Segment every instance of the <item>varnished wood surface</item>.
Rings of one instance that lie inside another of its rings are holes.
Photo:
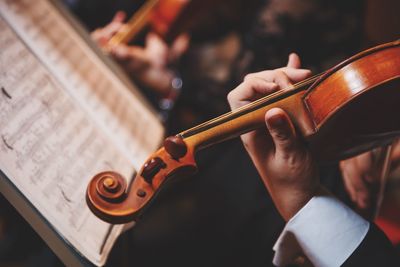
[[[173,158],[166,152],[164,148],[162,148],[149,157],[149,161],[153,158],[159,157],[165,163],[165,167],[160,169],[149,184],[141,175],[144,165],[141,169],[129,189],[126,183],[121,181],[119,173],[103,173],[114,180],[114,182],[120,184],[121,188],[115,195],[115,201],[111,201],[103,196],[103,191],[99,192],[97,189],[103,187],[103,175],[98,175],[93,178],[88,187],[86,198],[90,209],[100,218],[108,222],[116,224],[129,222],[136,219],[140,215],[139,211],[143,209],[152,199],[163,182],[167,179],[177,175],[182,176],[189,175],[196,171],[196,165],[193,156],[193,150],[189,148],[189,150],[183,158],[177,160]],[[122,198],[118,195],[120,191],[126,192]]]
[[[383,45],[376,48],[365,51],[349,59],[333,68],[329,71],[309,89],[305,97],[305,101],[317,128],[335,112],[335,110],[339,109],[348,103],[354,98],[380,84],[400,76],[400,52],[399,41],[396,45]]]

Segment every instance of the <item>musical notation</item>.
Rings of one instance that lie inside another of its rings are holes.
[[[77,33],[70,30],[71,26],[66,20],[60,19],[60,14],[46,1],[39,1],[19,0],[10,2],[4,8],[9,9],[4,14],[10,21],[17,22],[13,24],[14,29],[36,54],[51,73],[75,99],[92,117],[109,137],[116,139],[119,147],[131,161],[132,165],[138,169],[152,151],[156,149],[158,144],[154,141],[163,136],[163,127],[159,122],[155,121],[148,109],[139,99],[132,96],[131,92],[127,91],[125,86],[93,52]]]
[[[89,210],[85,202],[86,185],[93,174],[106,169],[122,169],[127,177],[131,177],[134,172],[130,159],[101,129],[85,110],[81,108],[74,98],[42,63],[38,56],[27,47],[4,18],[0,17],[0,81],[1,90],[0,95],[0,167],[2,171],[32,204],[67,241],[93,261],[98,263],[104,261],[103,248],[107,252],[111,249],[111,245],[123,227],[112,227],[96,218]],[[105,242],[104,236],[110,237]]]

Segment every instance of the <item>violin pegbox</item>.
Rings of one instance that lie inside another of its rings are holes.
[[[163,147],[151,155],[138,173],[129,187],[124,177],[116,172],[109,171],[100,173],[93,177],[88,186],[86,197],[87,203],[92,212],[98,217],[103,220],[113,224],[126,223],[135,220],[139,214],[138,212],[144,209],[155,196],[161,186],[168,180],[178,177],[187,177],[197,171],[197,167],[194,158],[194,149],[187,145],[183,139],[179,136],[174,136],[166,139]]]

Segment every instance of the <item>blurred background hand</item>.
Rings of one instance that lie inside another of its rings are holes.
[[[171,84],[175,76],[174,66],[187,49],[189,44],[189,36],[186,34],[179,35],[171,44],[167,44],[164,40],[155,33],[149,32],[146,36],[144,46],[132,45],[122,43],[112,47],[107,46],[110,39],[125,25],[124,21],[126,17],[125,13],[120,11],[116,13],[112,21],[103,28],[99,28],[92,32],[91,37],[114,58],[133,79],[148,88],[149,88],[162,97],[168,95],[171,89]]]

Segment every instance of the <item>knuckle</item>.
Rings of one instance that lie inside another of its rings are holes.
[[[236,97],[235,96],[235,90],[230,91],[227,95],[227,99],[229,103],[230,103],[234,102]]]
[[[254,78],[256,76],[252,73],[248,74],[244,76],[244,81],[248,81]]]
[[[277,78],[284,79],[286,78],[286,73],[281,69],[275,69],[274,72],[274,74]]]
[[[245,84],[248,85],[246,86],[251,88],[255,89],[253,88],[258,88],[262,87],[262,83],[261,83],[260,79],[259,79],[255,77],[251,79],[245,82]]]

